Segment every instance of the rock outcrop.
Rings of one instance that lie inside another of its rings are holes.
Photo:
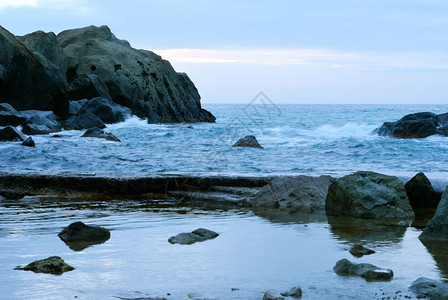
[[[409,114],[397,121],[393,122],[386,122],[381,126],[379,128],[375,129],[373,133],[383,136],[392,136],[398,138],[422,138],[437,134],[447,135],[448,131],[446,131],[448,119],[447,114],[436,115],[436,114],[429,112],[421,112],[419,113]]]
[[[216,238],[219,234],[213,231],[207,229],[201,228],[199,228],[190,233],[181,233],[175,236],[173,236],[168,239],[169,243],[174,244],[178,244],[189,245],[198,242],[206,241],[207,240]]]
[[[32,271],[36,273],[44,273],[56,275],[61,275],[62,273],[74,270],[74,268],[66,263],[63,259],[58,256],[52,256],[45,259],[35,261],[29,264],[24,267],[19,266],[15,268],[17,270]]]
[[[440,202],[435,213],[433,217],[427,224],[423,231],[419,237],[422,242],[443,242],[448,244],[448,186],[445,191],[442,195]]]
[[[333,268],[335,273],[341,276],[359,276],[363,278],[367,281],[388,281],[392,279],[393,275],[393,271],[389,269],[383,269],[368,263],[353,263],[346,259],[340,259]]]
[[[325,201],[330,184],[335,180],[331,177],[326,175],[318,177],[303,176],[289,177],[280,177],[272,181],[267,185],[260,189],[249,201],[251,206],[258,207],[266,207],[277,208],[281,210],[286,210],[292,213],[297,212],[309,213],[316,212],[325,212]]]
[[[96,27],[90,26],[85,28],[62,31],[57,37],[59,43],[68,61],[67,79],[70,84],[87,75],[94,74],[106,85],[113,101],[130,108],[135,115],[143,118],[147,118],[149,122],[193,122],[202,121],[213,122],[214,118],[210,113],[201,108],[199,93],[186,74],[175,72],[170,63],[154,53],[146,50],[133,49],[127,41],[117,39],[107,26]]]
[[[381,218],[404,219],[411,219],[415,216],[411,207],[402,182],[397,177],[366,171],[361,171],[343,177],[338,179],[330,185],[326,200],[326,210],[327,214],[339,214],[353,216],[363,218]]]

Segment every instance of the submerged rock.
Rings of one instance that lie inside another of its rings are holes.
[[[4,141],[2,142],[9,141],[23,141],[25,140],[25,136],[14,127],[10,126],[7,126],[3,128],[0,128],[0,141]]]
[[[410,290],[417,294],[417,298],[425,298],[427,297],[434,300],[448,300],[448,284],[439,282],[425,277],[421,277],[414,281],[410,287]]]
[[[445,191],[442,195],[440,202],[435,213],[433,217],[427,224],[422,233],[420,234],[419,239],[423,242],[443,242],[448,244],[448,186]]]
[[[268,207],[277,208],[281,210],[286,210],[292,213],[297,212],[309,213],[314,212],[325,212],[325,201],[330,184],[335,180],[329,176],[312,177],[308,176],[296,176],[294,177],[280,177],[272,181],[267,185],[261,188],[249,201],[251,206],[258,207]]]
[[[44,273],[56,275],[61,275],[62,273],[74,270],[74,268],[66,263],[63,259],[58,256],[52,256],[45,259],[35,261],[23,267],[18,266],[14,269],[19,270],[32,271],[36,273]]]
[[[243,138],[239,139],[232,147],[245,147],[258,148],[262,149],[263,147],[260,145],[255,136],[251,135],[248,135]]]
[[[349,215],[362,218],[393,218],[410,219],[414,217],[414,213],[411,207],[402,182],[397,177],[366,171],[361,171],[343,177],[338,179],[330,185],[326,199],[326,210],[327,214],[338,214]]]
[[[431,183],[424,173],[418,173],[409,181],[405,185],[405,189],[410,202],[412,208],[436,208],[440,201],[441,197],[441,193],[436,192],[432,186]]]
[[[368,263],[358,263],[360,264],[353,263],[346,259],[340,259],[333,268],[335,273],[341,276],[359,276],[363,278],[367,281],[388,281],[392,279],[393,275],[393,271],[389,269],[383,269]]]
[[[97,226],[91,226],[87,225],[82,222],[78,221],[71,224],[62,230],[58,235],[60,239],[67,243],[74,242],[94,242],[99,241],[104,242],[110,238],[110,231],[105,228]]]
[[[82,137],[86,137],[103,138],[107,140],[118,142],[121,142],[116,136],[111,133],[107,133],[102,130],[103,129],[98,128],[94,127],[96,128],[91,128],[86,131],[82,136]]]
[[[24,146],[29,147],[35,147],[35,143],[34,141],[31,137],[27,137],[29,138],[26,138],[25,142],[24,140],[23,143],[20,145]]]
[[[293,287],[292,289],[287,292],[281,293],[282,296],[286,297],[290,297],[298,299],[302,297],[302,289],[299,287]]]
[[[200,228],[190,233],[181,233],[175,236],[173,236],[168,239],[169,243],[174,244],[182,244],[187,245],[212,239],[216,238],[219,234],[213,231],[207,229],[201,228]]]
[[[349,251],[353,256],[358,257],[358,258],[363,256],[366,255],[374,254],[376,252],[372,250],[365,247],[361,244],[354,244]]]
[[[266,291],[263,296],[262,300],[284,300],[284,297],[281,295],[280,294],[269,291]]]

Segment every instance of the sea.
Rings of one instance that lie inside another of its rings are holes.
[[[203,106],[216,116],[216,123],[149,124],[144,120],[134,116],[121,123],[108,125],[105,131],[117,135],[121,143],[94,138],[82,138],[83,131],[65,131],[53,134],[32,136],[36,143],[36,148],[21,147],[19,143],[0,143],[0,170],[4,173],[17,173],[125,177],[166,175],[223,176],[249,176],[306,175],[317,176],[325,174],[338,177],[361,170],[368,170],[398,176],[405,180],[422,171],[437,186],[443,187],[448,181],[448,138],[436,135],[421,139],[400,139],[375,135],[373,131],[384,122],[397,120],[407,114],[428,111],[436,113],[448,113],[448,105],[400,105],[278,104],[263,98],[246,104],[207,104]],[[264,149],[231,147],[235,142],[246,135],[254,135]]]

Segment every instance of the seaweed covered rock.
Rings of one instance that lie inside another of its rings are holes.
[[[35,261],[29,264],[24,267],[19,266],[15,268],[17,270],[32,271],[36,273],[44,273],[56,275],[61,275],[62,273],[74,270],[74,268],[66,263],[63,259],[58,256],[52,256],[45,259]]]
[[[339,214],[365,218],[411,219],[415,216],[402,183],[397,177],[385,175],[368,171],[361,171],[343,177],[338,179],[330,185],[326,199],[326,213],[335,215]]]

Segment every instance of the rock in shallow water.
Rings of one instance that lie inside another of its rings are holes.
[[[243,138],[239,139],[232,147],[244,147],[257,148],[261,149],[264,148],[260,145],[255,136],[251,135],[248,135]]]
[[[10,126],[7,126],[3,128],[0,128],[0,141],[23,141],[25,140],[25,136],[14,127]]]
[[[293,287],[292,289],[287,292],[281,293],[282,296],[295,298],[298,299],[302,297],[302,289],[299,287]]]
[[[82,222],[78,221],[71,224],[62,230],[58,235],[64,242],[85,242],[102,240],[106,240],[110,238],[110,231],[105,228],[97,226],[91,226],[87,225]]]
[[[74,270],[74,268],[66,263],[63,259],[58,256],[53,256],[45,259],[35,261],[23,267],[18,266],[14,269],[19,270],[32,271],[36,273],[46,273],[56,275],[61,275],[62,273]]]
[[[428,297],[435,300],[448,300],[448,284],[442,283],[425,277],[421,277],[414,281],[410,287],[410,290],[417,294],[417,297],[420,298]]]
[[[207,229],[201,228],[200,228],[190,233],[181,233],[175,236],[173,236],[168,239],[169,243],[174,244],[182,244],[187,245],[212,239],[216,238],[219,234],[213,231]]]
[[[279,294],[269,291],[268,291],[264,293],[262,300],[284,300],[284,297]]]
[[[441,197],[441,193],[436,192],[432,186],[431,183],[424,173],[418,173],[409,181],[405,185],[405,189],[409,199],[410,203],[413,208],[436,208],[440,201]]]
[[[383,269],[368,263],[361,263],[359,264],[353,263],[346,259],[340,259],[333,268],[335,273],[341,276],[359,276],[363,278],[367,281],[388,281],[392,279],[393,275],[393,271],[389,269]]]
[[[107,140],[118,142],[121,142],[116,136],[111,133],[107,133],[102,130],[102,129],[95,127],[96,128],[91,128],[86,131],[82,136],[82,137],[86,137],[103,138]]]
[[[35,143],[33,139],[30,137],[29,137],[20,145],[28,147],[35,147]]]
[[[442,195],[440,202],[435,213],[433,217],[427,224],[423,231],[419,237],[422,242],[440,242],[447,243],[448,247],[448,186],[445,191]]]
[[[349,251],[353,256],[357,257],[361,257],[365,255],[368,255],[373,254],[376,252],[372,250],[367,248],[360,244],[355,244]]]

